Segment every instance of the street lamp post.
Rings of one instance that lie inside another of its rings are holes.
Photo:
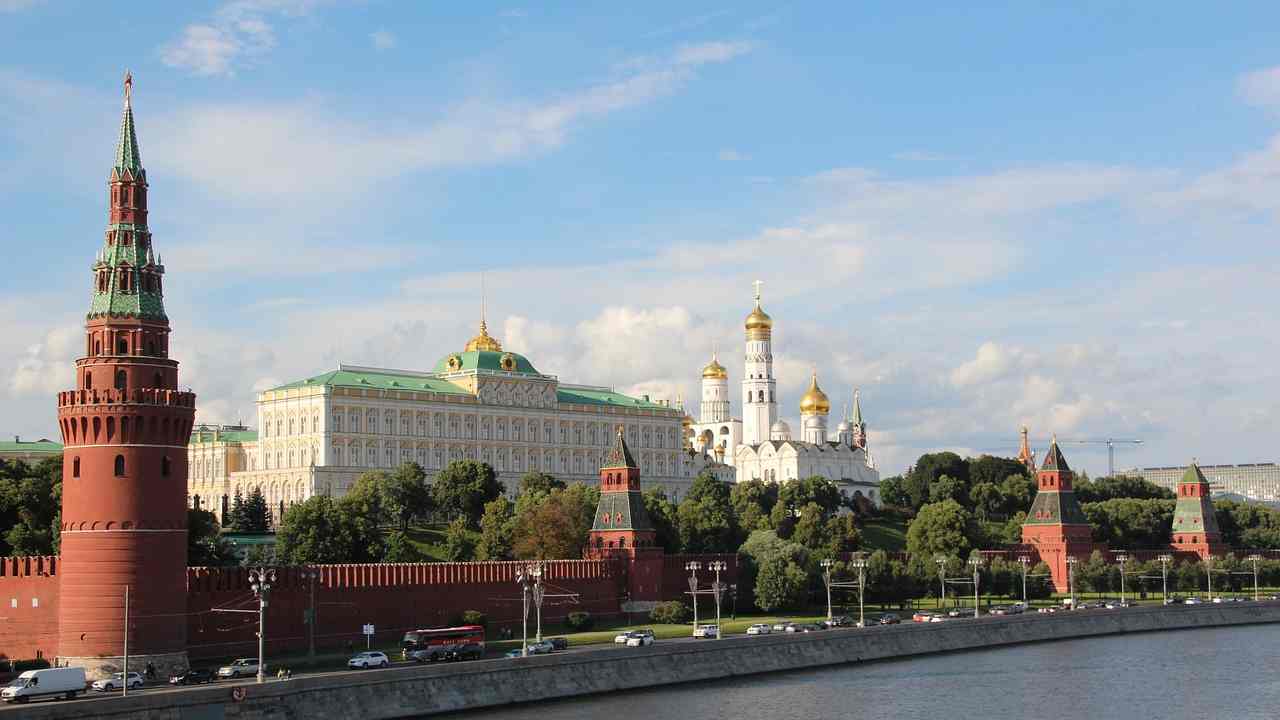
[[[1026,581],[1028,568],[1030,560],[1029,556],[1025,555],[1021,555],[1018,559],[1022,569],[1022,601],[1024,606],[1028,605]]]
[[[1074,572],[1078,559],[1074,556],[1069,556],[1065,559],[1068,566],[1069,573],[1068,577],[1071,606],[1071,610],[1076,610],[1075,593],[1076,589],[1074,581]]]
[[[716,603],[716,639],[718,640],[722,638],[721,625],[721,596],[723,588],[720,579],[720,573],[728,568],[724,561],[713,561],[708,564],[708,569],[715,571],[715,579],[713,585],[713,592]]]
[[[249,572],[250,585],[252,590],[259,601],[258,659],[258,666],[256,679],[258,683],[265,683],[265,610],[268,604],[269,591],[276,578],[275,569],[258,568]]]
[[[693,613],[693,636],[696,637],[698,622],[697,615],[698,583],[697,572],[701,567],[701,563],[697,561],[687,562],[685,568],[691,572],[688,582],[692,599]]]
[[[934,562],[938,565],[940,585],[940,593],[939,608],[942,609],[945,605],[945,582],[946,566],[948,559],[945,554],[939,553],[934,556]]]
[[[542,581],[543,571],[543,565],[542,561],[533,561],[528,564],[527,568],[529,576],[533,578],[532,594],[536,616],[536,641],[542,643],[541,622],[541,609],[545,592]]]
[[[982,565],[982,557],[976,555],[971,557],[968,562],[972,566],[973,570],[974,598],[975,603],[974,610],[974,618],[980,617],[979,600],[979,583],[980,577],[979,572]]]
[[[1212,573],[1213,555],[1208,555],[1205,559],[1205,564],[1207,580],[1207,589],[1209,602],[1213,602],[1212,579]]]
[[[320,575],[319,568],[309,566],[303,568],[300,572],[301,577],[309,583],[309,603],[307,620],[308,630],[308,660],[314,660],[315,656],[316,624],[317,618],[316,585]]]
[[[1254,588],[1254,600],[1255,602],[1259,601],[1259,587],[1258,583],[1259,571],[1259,562],[1263,559],[1260,555],[1255,553],[1246,557],[1246,560],[1252,564]]]
[[[522,596],[522,634],[521,657],[528,657],[527,633],[528,635],[528,617],[530,597],[529,577],[526,573],[526,568],[522,567],[517,571],[516,578],[516,583],[521,586]]]
[[[1117,554],[1116,560],[1120,567],[1120,580],[1121,600],[1122,606],[1125,602],[1126,597],[1125,578],[1125,567],[1130,557],[1124,552]]]
[[[833,618],[831,586],[832,581],[831,574],[831,569],[834,564],[832,559],[822,559],[820,563],[823,569],[823,575],[826,588],[827,612],[827,620],[831,621]]]
[[[859,628],[865,628],[865,571],[867,566],[867,562],[865,558],[858,556],[851,561],[851,565],[858,570],[859,606]]]
[[[1172,559],[1171,554],[1162,554],[1157,557],[1162,566],[1162,601],[1164,605],[1168,605],[1168,595],[1167,582],[1168,566]]]

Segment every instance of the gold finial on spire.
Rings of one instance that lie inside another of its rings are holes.
[[[753,282],[755,307],[745,320],[745,326],[748,340],[765,340],[770,339],[773,322],[769,315],[761,309],[761,291],[762,281],[758,280]]]
[[[484,273],[481,271],[481,317],[478,334],[466,343],[463,351],[483,351],[502,352],[502,347],[499,341],[488,334],[487,329],[487,311],[485,295]]]
[[[818,387],[816,376],[816,370],[812,374],[811,384],[809,388],[802,397],[800,405],[800,410],[802,414],[816,414],[827,415],[830,411],[830,404],[829,399],[825,393]]]
[[[123,83],[124,87],[125,105],[131,105],[131,95],[133,82],[131,72],[127,69],[126,71]]]

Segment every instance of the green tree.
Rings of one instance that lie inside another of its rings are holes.
[[[387,534],[384,543],[385,547],[382,562],[391,563],[407,563],[422,562],[423,556],[404,530],[397,529]]]
[[[537,504],[517,505],[513,537],[513,554],[520,559],[565,559],[582,557],[594,519],[594,515],[599,499],[598,489],[580,484],[561,489],[554,489]]]
[[[375,539],[368,536],[369,526],[361,523],[351,511],[355,506],[343,506],[326,495],[317,495],[288,508],[276,536],[276,556],[283,564],[292,565],[372,562],[382,559],[380,535]],[[378,548],[376,555],[370,552],[370,548]]]
[[[911,497],[906,488],[903,477],[899,475],[883,478],[880,483],[881,500],[885,506],[900,507],[908,507],[911,503]]]
[[[463,561],[469,561],[474,559],[476,543],[465,517],[458,517],[448,525],[445,534],[445,555],[448,560],[456,562]]]
[[[545,495],[557,489],[563,490],[567,487],[565,483],[548,474],[537,471],[529,471],[522,476],[519,482],[519,495],[537,493]]]
[[[392,518],[396,520],[401,531],[408,531],[411,520],[424,517],[430,512],[432,499],[430,489],[426,482],[426,472],[418,463],[409,461],[401,464],[385,481],[382,493],[386,513]]]
[[[61,497],[61,456],[42,460],[33,467],[21,462],[6,464],[0,482],[0,519],[7,523],[3,541],[10,556],[54,555],[58,552]]]
[[[947,500],[953,500],[963,506],[968,507],[970,501],[964,484],[959,480],[947,475],[942,475],[930,484],[929,490],[931,503],[937,503]]]
[[[1037,490],[1035,479],[1023,474],[1011,474],[1004,479],[1000,486],[1001,493],[1004,499],[1003,512],[1010,515],[1021,512],[1025,514],[1030,509],[1031,503]]]
[[[1149,482],[1139,477],[1122,476],[1116,477],[1104,477],[1091,481],[1083,474],[1073,484],[1073,489],[1080,503],[1100,502],[1119,498],[1142,499],[1157,499],[1174,500],[1174,494],[1169,490]]]
[[[966,558],[971,548],[970,533],[971,516],[961,505],[953,500],[924,505],[909,525],[907,535],[907,550],[914,555],[923,558],[930,558],[939,553]]]
[[[469,460],[452,462],[438,474],[432,487],[432,495],[438,510],[450,518],[463,517],[470,528],[477,528],[486,504],[504,493],[504,487],[497,479],[493,468],[486,463]]]
[[[748,481],[733,484],[730,494],[730,503],[739,526],[743,532],[749,533],[755,529],[768,529],[770,514],[778,498],[778,486],[774,483],[767,483],[759,479],[754,478]]]
[[[947,451],[936,453],[928,453],[921,456],[913,467],[904,477],[903,488],[910,499],[910,509],[917,510],[930,501],[932,484],[945,475],[957,480],[966,488],[969,483],[968,462],[955,453]]]
[[[1160,546],[1168,543],[1171,532],[1175,500],[1116,498],[1105,501],[1081,504],[1081,508],[1093,527],[1093,536],[1096,541],[1108,543],[1115,549],[1134,549]]]
[[[224,526],[233,532],[242,532],[240,529],[244,522],[244,501],[239,489],[237,487],[231,507],[227,515],[224,519]]]
[[[811,476],[806,478],[789,480],[779,486],[777,504],[793,511],[804,507],[810,503],[815,503],[828,515],[836,512],[846,503],[838,487],[833,481],[821,476]]]
[[[244,502],[242,515],[238,520],[241,524],[236,528],[238,532],[253,534],[265,534],[271,532],[271,512],[264,495],[259,487],[255,487]]]
[[[783,609],[798,608],[803,602],[809,583],[807,573],[799,564],[781,555],[773,555],[765,558],[762,562],[756,577],[754,593],[756,606],[767,612]]]
[[[998,457],[984,454],[976,458],[969,458],[968,463],[968,482],[971,486],[986,483],[997,485],[1002,484],[1009,476],[1017,476],[1025,479],[1030,479],[1030,475],[1026,467],[1021,461],[1014,458]]]
[[[383,470],[370,470],[358,476],[355,482],[343,497],[343,502],[369,524],[379,528],[391,524],[392,516],[387,499],[387,492],[390,475]]]
[[[188,542],[188,551],[187,562],[188,566],[204,567],[227,566],[236,564],[234,549],[221,535],[221,529],[216,517],[213,513],[202,509],[190,508],[187,512]]]
[[[688,553],[731,552],[736,543],[738,532],[730,499],[730,490],[727,484],[720,481],[710,474],[700,474],[695,480],[690,490],[677,509],[678,527],[682,551]]]
[[[661,487],[656,487],[644,492],[643,499],[646,511],[655,528],[656,534],[656,543],[663,548],[665,552],[673,554],[679,551],[680,543],[680,538],[677,526],[677,506],[669,500]]]
[[[512,550],[512,537],[514,529],[514,519],[512,503],[504,497],[499,497],[487,503],[480,524],[480,537],[476,547],[476,560],[506,560],[511,558]]]
[[[975,517],[979,520],[985,522],[1003,514],[1006,501],[997,484],[989,482],[983,482],[974,485],[970,491],[970,497]]]

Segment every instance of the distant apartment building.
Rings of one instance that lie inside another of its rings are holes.
[[[1201,470],[1210,483],[1213,496],[1239,496],[1247,500],[1261,502],[1280,502],[1280,466],[1275,463],[1245,463],[1247,464],[1199,465]],[[1171,466],[1167,467],[1139,468],[1125,471],[1117,474],[1142,477],[1152,483],[1176,492],[1178,482],[1188,466]]]

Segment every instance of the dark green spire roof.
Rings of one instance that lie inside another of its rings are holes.
[[[132,84],[132,78],[130,73],[126,73],[124,85],[124,106],[114,164],[115,169],[121,174],[126,170],[131,170],[136,177],[142,172],[142,165],[131,104]]]
[[[615,441],[605,459],[604,468],[639,468],[632,456],[626,444],[621,426],[616,433]]]
[[[1043,462],[1040,469],[1043,471],[1048,471],[1071,472],[1063,454],[1056,443],[1056,435],[1051,441],[1049,449]]]

